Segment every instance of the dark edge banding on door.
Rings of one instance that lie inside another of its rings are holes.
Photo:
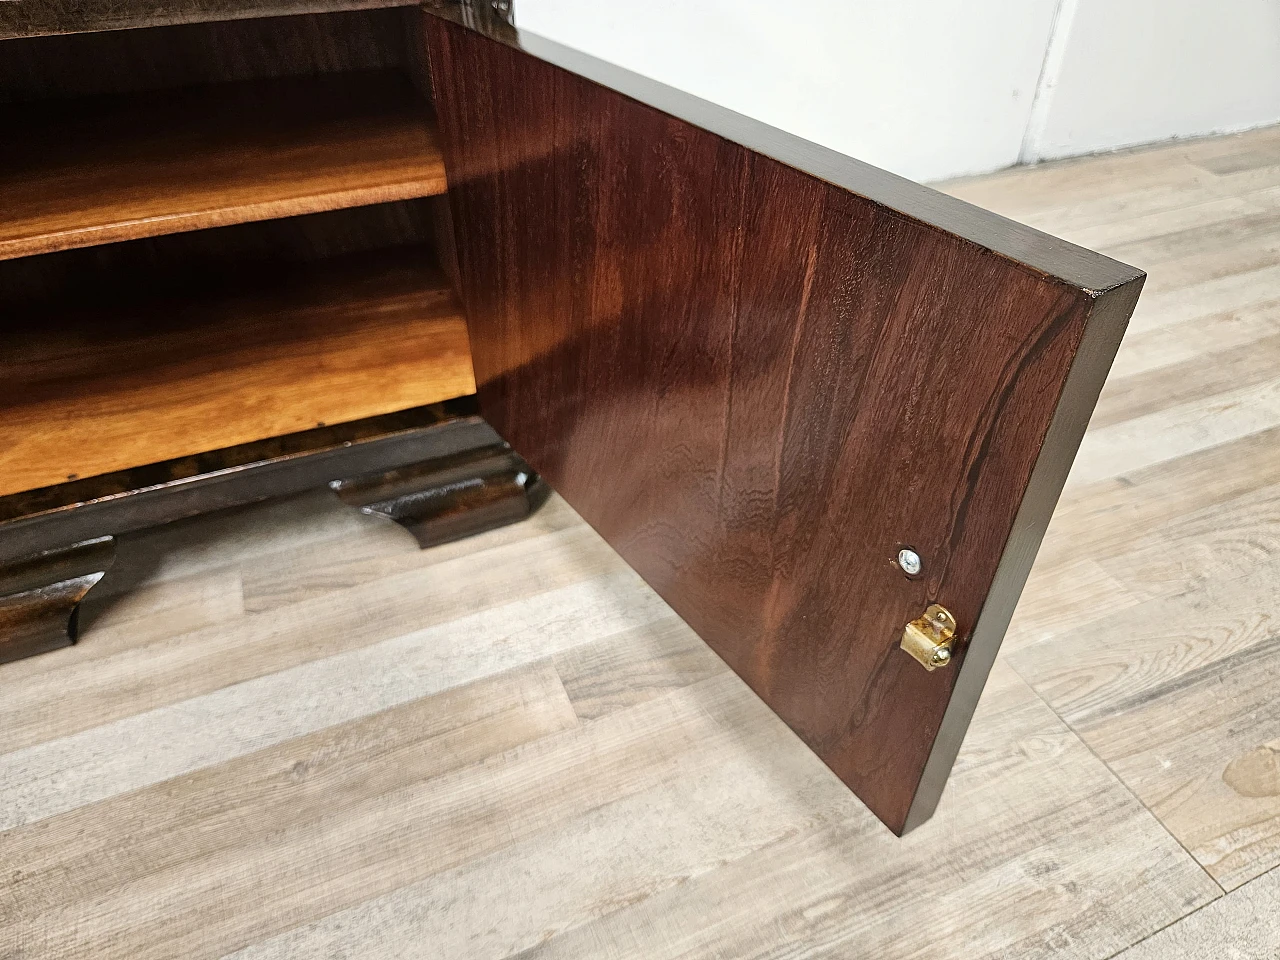
[[[965,653],[944,715],[902,830],[903,835],[928,820],[935,811],[1017,605],[1143,285],[1145,273],[1096,295],[1079,345],[1001,558],[989,593],[967,642]]]

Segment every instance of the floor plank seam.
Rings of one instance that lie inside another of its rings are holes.
[[[1225,891],[1223,896],[1207,902],[1193,909],[1179,918],[1168,923],[1102,959],[1105,960],[1115,960],[1139,945],[1165,931],[1182,923],[1203,910],[1243,890],[1258,881],[1265,879],[1271,874],[1280,871],[1279,865],[1261,873],[1230,891]]]
[[[1076,739],[1107,771],[1111,776],[1155,821],[1163,832],[1170,837],[1187,856],[1213,883],[1220,892],[1219,896],[1198,907],[1192,909],[1185,917],[1209,904],[1217,901],[1229,893],[1177,836],[1168,828],[1160,818],[1133,790],[1105,759],[1099,755],[1078,730],[1045,699],[1035,685],[1019,672],[1014,664],[1006,660],[1006,664],[1028,687],[1040,702],[1055,715],[1063,725]]]

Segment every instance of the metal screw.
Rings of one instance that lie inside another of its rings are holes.
[[[912,549],[905,547],[898,552],[897,558],[898,564],[907,575],[912,576],[919,574],[922,568],[922,561],[919,555]]]
[[[931,657],[931,663],[935,666],[943,666],[949,663],[951,657],[951,653],[949,649],[945,647],[941,647],[934,651]]]

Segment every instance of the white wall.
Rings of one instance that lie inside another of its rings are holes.
[[[515,0],[517,25],[751,116],[805,138],[914,179],[929,179],[995,169],[1018,161],[1058,0],[615,0]]]
[[[1280,0],[790,0],[516,0],[518,26],[606,59],[817,142],[917,180],[932,180],[992,170],[1018,162],[1090,152],[1178,136],[1192,136],[1280,121]]]
[[[1029,161],[1073,155],[1168,139],[1239,130],[1280,121],[1280,0],[1064,0],[1055,45],[1058,49],[1046,69],[1023,159]]]

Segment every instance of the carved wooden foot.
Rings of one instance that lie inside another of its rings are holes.
[[[363,513],[387,517],[408,529],[423,547],[452,541],[526,518],[544,502],[549,494],[548,488],[519,456],[503,443],[423,462],[382,473],[331,482],[330,486],[344,502],[361,509]]]
[[[89,591],[102,577],[114,560],[115,542],[114,537],[104,537],[8,562],[0,567],[0,664],[70,645],[76,640],[79,605]]]

